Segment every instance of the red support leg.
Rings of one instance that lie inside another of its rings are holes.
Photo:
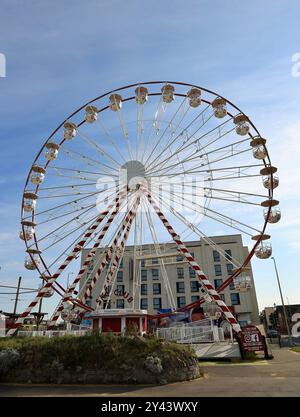
[[[197,274],[198,278],[202,285],[202,292],[208,294],[216,303],[222,312],[225,318],[231,325],[236,332],[240,332],[241,330],[240,326],[235,318],[224,302],[221,299],[218,293],[214,288],[206,276],[181,240],[166,218],[163,214],[158,206],[147,189],[142,186],[141,188],[144,192],[148,200],[161,220],[168,232],[171,236],[177,245],[179,252],[183,254],[189,263],[192,268]]]
[[[80,241],[75,245],[70,255],[68,255],[64,261],[53,275],[48,279],[47,283],[43,286],[34,299],[16,321],[11,328],[7,333],[7,336],[12,336],[16,331],[24,322],[25,318],[30,314],[33,308],[37,305],[40,300],[44,295],[52,286],[57,279],[66,268],[69,264],[76,256],[78,252],[82,250],[83,247],[92,234],[98,227],[107,215],[112,208],[116,205],[120,203],[120,198],[124,199],[127,194],[127,189],[120,193],[117,197],[115,202],[110,205],[107,210],[103,211],[97,218],[95,221],[87,230]]]

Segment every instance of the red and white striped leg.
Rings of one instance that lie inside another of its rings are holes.
[[[86,271],[90,264],[90,262],[94,256],[104,237],[109,228],[119,211],[121,205],[123,201],[126,194],[121,196],[117,202],[114,210],[111,214],[103,228],[100,233],[93,247],[89,252],[78,274],[72,283],[66,291],[63,297],[52,316],[49,324],[47,329],[52,330],[64,309],[63,303],[64,303],[70,299],[76,287],[83,275]]]
[[[12,336],[16,331],[24,322],[25,318],[30,314],[33,308],[37,305],[40,300],[44,295],[52,286],[57,279],[70,263],[82,249],[85,244],[92,234],[96,230],[103,220],[109,213],[110,211],[119,201],[122,197],[124,199],[127,193],[127,188],[116,197],[116,201],[111,204],[108,209],[104,211],[99,215],[95,221],[87,230],[80,241],[75,245],[70,255],[68,255],[64,261],[59,267],[55,273],[49,278],[47,282],[40,290],[34,299],[16,321],[8,331],[6,336]]]
[[[108,284],[110,283],[115,273],[119,262],[118,261],[121,257],[122,256],[121,254],[118,258],[116,253],[114,257],[112,260],[110,267],[110,269],[107,275],[105,282],[109,283]],[[96,310],[99,308],[103,300],[102,296],[106,296],[106,292],[103,287],[98,297],[96,300]],[[120,250],[118,250],[118,255],[120,252]]]
[[[114,274],[115,270],[115,269],[118,265],[124,253],[126,243],[128,239],[129,234],[135,215],[133,215],[129,220],[128,224],[126,228],[125,232],[120,244],[120,248],[118,252],[114,257],[110,271],[106,279],[101,292],[100,293],[99,297],[101,298],[101,294],[105,294],[107,289],[110,284]],[[97,301],[97,305],[96,308],[100,307],[100,302]]]
[[[98,281],[106,265],[110,259],[124,230],[126,229],[124,236],[121,243],[121,248],[124,248],[130,231],[131,226],[135,217],[136,213],[139,203],[139,199],[138,199],[131,210],[129,211],[124,220],[120,229],[112,244],[108,250],[105,256],[91,282],[89,286],[86,290],[81,300],[85,304],[86,300],[91,294],[95,285]],[[104,285],[103,290],[105,291],[108,285]],[[84,313],[79,315],[82,317]]]
[[[202,285],[202,289],[214,300],[222,312],[226,320],[230,323],[235,332],[240,332],[241,330],[240,326],[235,318],[229,309],[226,305],[221,299],[218,293],[214,288],[202,270],[181,240],[164,215],[156,203],[153,199],[150,193],[146,188],[142,186],[141,189],[146,194],[147,198],[169,233],[177,245],[179,252],[183,254],[189,263],[192,268],[196,273],[198,278]]]

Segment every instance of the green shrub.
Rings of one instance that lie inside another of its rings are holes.
[[[163,366],[166,367],[175,362],[179,367],[184,364],[189,363],[195,356],[192,350],[188,347],[169,342],[153,337],[142,337],[131,335],[127,335],[120,337],[113,334],[107,334],[105,335],[88,335],[80,337],[69,336],[48,338],[41,337],[23,338],[7,338],[0,340],[0,353],[9,350],[16,352],[19,356],[20,360],[20,367],[26,368],[29,366],[36,368],[41,368],[46,365],[51,366],[58,363],[65,369],[74,369],[79,365],[86,368],[99,369],[111,368],[112,367],[117,369],[122,364],[131,360],[142,363],[149,356],[164,356]]]
[[[0,376],[3,376],[8,374],[17,364],[19,362],[20,356],[19,352],[16,350],[11,348],[7,348],[0,351]]]

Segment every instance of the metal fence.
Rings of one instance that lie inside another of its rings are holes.
[[[60,330],[46,331],[40,330],[42,331],[19,331],[17,335],[21,337],[29,337],[27,336],[34,337],[38,337],[42,336],[47,337],[59,337],[68,335],[77,336],[83,336],[91,332],[89,331],[91,330]]]
[[[188,323],[182,324],[178,324],[171,327],[165,328],[158,328],[156,332],[158,337],[171,341],[174,341],[180,343],[207,343],[220,342],[224,341],[224,333],[223,329],[218,327],[214,325],[212,319],[206,319],[195,322]]]

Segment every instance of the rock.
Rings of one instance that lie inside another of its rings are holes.
[[[149,356],[148,356],[144,362],[144,365],[147,370],[151,373],[155,375],[160,375],[163,370],[162,364],[161,363],[161,359],[157,357]]]
[[[160,385],[164,385],[168,384],[168,381],[165,379],[160,379],[159,382]]]
[[[128,377],[128,379],[127,377],[125,382],[129,384],[137,384],[137,379],[131,376]]]

